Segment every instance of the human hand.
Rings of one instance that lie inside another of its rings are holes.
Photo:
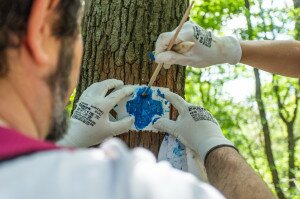
[[[229,36],[222,37],[218,37],[214,36],[211,32],[207,31],[201,27],[194,23],[189,21],[185,23],[182,29],[179,34],[175,44],[179,44],[183,42],[194,42],[196,45],[187,52],[182,54],[175,50],[170,51],[166,51],[169,44],[172,38],[175,33],[176,29],[172,32],[162,33],[159,37],[156,43],[155,58],[156,63],[164,63],[164,66],[167,70],[171,65],[176,64],[187,66],[187,65],[196,67],[201,68],[217,64],[227,63],[232,64],[236,64],[240,61],[242,54],[241,46],[239,42],[236,38]]]
[[[131,95],[134,90],[134,86],[127,86],[110,94],[106,96],[107,92],[111,89],[124,85],[122,81],[113,79],[109,79],[98,83],[95,83],[86,89],[81,96],[77,104],[77,106],[70,120],[70,125],[67,133],[62,140],[58,142],[59,145],[73,147],[87,147],[101,143],[104,139],[121,134],[128,131],[134,122],[134,117],[127,117],[119,121],[112,122],[109,118],[110,116],[109,112],[113,109],[115,105],[121,101],[124,98]]]
[[[188,103],[182,98],[178,95],[169,91],[165,93],[165,98],[177,109],[179,113],[179,118],[175,121],[164,118],[158,120],[153,126],[160,131],[169,133],[180,140],[183,144],[199,154],[200,158],[204,161],[209,152],[210,152],[217,148],[224,146],[230,146],[234,148],[234,144],[225,138],[219,125],[215,118],[210,114],[207,110],[200,106],[196,106]]]

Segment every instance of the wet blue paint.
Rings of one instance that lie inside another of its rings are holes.
[[[152,125],[156,123],[158,119],[161,119],[159,118],[154,118],[152,122]]]
[[[160,91],[160,89],[157,90],[157,95],[162,98],[165,99],[165,95]]]
[[[184,155],[185,153],[185,146],[177,139],[176,138],[176,143],[177,147],[176,145],[174,149],[173,148],[173,153],[177,156],[179,157]]]
[[[164,112],[162,102],[155,100],[152,99],[153,91],[152,89],[149,89],[148,94],[147,96],[142,96],[142,95],[147,88],[148,87],[142,87],[144,88],[139,88],[137,91],[134,99],[127,102],[126,106],[127,112],[135,117],[135,121],[134,126],[135,124],[136,129],[141,130],[148,126],[152,122],[153,118],[158,116],[162,116]]]

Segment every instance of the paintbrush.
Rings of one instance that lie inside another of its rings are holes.
[[[183,27],[184,24],[187,20],[189,16],[191,10],[195,2],[196,1],[192,1],[190,5],[186,11],[177,29],[168,46],[167,51],[173,50],[172,49],[177,38],[180,32]],[[147,89],[143,92],[142,96],[146,97],[149,90],[155,81],[160,71],[163,66],[163,62],[162,64],[158,64],[158,65],[153,74],[148,84],[148,85]]]

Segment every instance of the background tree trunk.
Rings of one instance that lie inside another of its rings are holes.
[[[265,106],[262,98],[260,74],[258,69],[254,68],[255,82],[256,89],[255,96],[259,111],[260,118],[264,137],[264,148],[267,159],[268,165],[271,172],[272,178],[276,193],[279,199],[284,199],[286,198],[284,193],[280,185],[280,181],[279,176],[272,150],[271,133],[269,126],[268,119],[267,121]],[[248,29],[248,34],[249,40],[253,40],[254,36],[252,24],[251,19],[250,3],[249,0],[245,0],[246,13],[246,17]]]
[[[75,103],[86,88],[93,83],[112,78],[123,80],[127,84],[147,84],[154,70],[156,65],[149,62],[149,52],[154,50],[154,45],[156,40],[160,33],[172,30],[177,27],[188,5],[188,0],[177,1],[172,0],[85,0],[85,11],[83,21],[82,33],[84,42],[84,53],[79,83],[75,100]],[[130,132],[119,137],[121,137],[129,147],[134,147],[141,146],[149,149],[157,156],[159,148],[164,134],[155,134],[147,132]],[[166,87],[175,92],[183,96],[184,94],[185,68],[176,66],[167,71],[163,69],[157,79],[155,86]],[[176,111],[171,111],[172,118],[176,117]]]

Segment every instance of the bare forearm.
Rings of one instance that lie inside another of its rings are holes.
[[[241,62],[242,63],[258,68],[265,71],[286,76],[295,77],[300,77],[300,42],[291,40],[289,41],[245,41],[241,42],[242,52],[243,52]]]
[[[271,199],[275,198],[264,182],[262,180],[250,167],[242,158],[237,151],[232,148],[228,147],[223,147],[213,151],[208,155],[205,166],[207,171],[208,178],[211,184],[221,191],[228,199],[238,199],[242,198],[245,199],[249,198],[264,199]]]

